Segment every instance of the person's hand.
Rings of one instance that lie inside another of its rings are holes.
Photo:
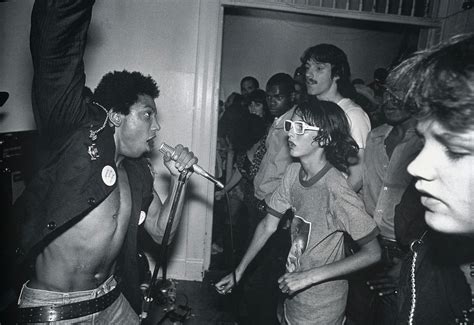
[[[232,292],[232,288],[235,286],[233,273],[230,273],[224,277],[218,282],[214,285],[218,293],[224,295]]]
[[[376,292],[380,296],[385,296],[399,293],[398,292],[398,283],[401,266],[401,259],[394,258],[392,262],[393,262],[392,266],[386,270],[378,274],[375,278],[368,281],[367,284],[371,290]]]
[[[286,273],[278,279],[279,287],[282,293],[285,293],[290,295],[311,285],[312,283],[309,276],[308,276],[307,272],[303,271],[301,272],[296,272]]]
[[[163,156],[163,160],[165,165],[172,175],[177,176],[184,171],[188,169],[199,161],[194,155],[187,147],[183,147],[180,143],[174,148],[173,157],[168,152]],[[189,177],[191,173],[187,176]]]

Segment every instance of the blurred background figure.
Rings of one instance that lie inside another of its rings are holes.
[[[396,325],[398,281],[401,263],[406,254],[397,240],[395,233],[395,208],[400,202],[405,190],[409,185],[413,178],[406,170],[408,165],[421,149],[422,143],[415,131],[416,121],[409,107],[401,99],[404,95],[398,91],[386,90],[384,94],[382,109],[386,123],[372,130],[367,137],[366,152],[363,162],[363,177],[362,196],[367,213],[373,218],[380,230],[378,239],[383,252],[381,261],[372,267],[365,270],[352,280],[348,306],[348,318],[357,324],[372,325]]]
[[[388,70],[384,68],[377,68],[374,72],[373,76],[374,80],[368,85],[374,92],[374,95],[380,103],[383,95],[385,82],[388,75]]]
[[[236,126],[246,126],[250,118],[250,113],[245,103],[247,102],[241,94],[233,91],[227,98],[224,104],[224,111],[218,123],[217,154],[217,163],[220,167],[219,173],[215,173],[220,176],[220,180],[224,185],[231,179],[236,155],[235,148],[240,146],[240,141],[246,141],[240,138],[241,132]],[[236,225],[242,210],[243,193],[238,186],[228,192],[229,200],[229,207],[225,201],[221,199],[223,194],[216,191],[216,201],[214,205],[214,210],[213,229],[211,253],[214,255],[224,252],[224,240],[225,236],[228,232],[227,227]],[[226,264],[231,263],[230,258],[222,263]]]
[[[379,126],[384,123],[384,119],[383,114],[381,110],[381,102],[376,99],[375,95],[373,90],[364,84],[356,83],[354,86],[357,93],[352,100],[361,107],[366,113],[369,117],[371,124],[372,128],[375,128]]]
[[[239,192],[243,192],[243,202],[246,208],[247,222],[249,231],[248,236],[252,235],[258,220],[256,207],[258,202],[254,196],[254,189],[253,180],[256,173],[258,172],[262,158],[266,152],[265,141],[272,118],[266,102],[266,95],[265,91],[258,89],[249,94],[248,98],[249,102],[248,108],[249,112],[248,119],[242,124],[235,124],[229,127],[235,128],[236,138],[240,141],[230,141],[235,153],[235,162],[232,170],[231,177],[226,181],[224,189],[216,192],[216,200],[220,200],[227,192],[231,192],[236,187],[240,187]]]
[[[294,73],[293,78],[295,82],[294,86],[295,92],[295,103],[300,103],[306,100],[307,98],[307,93],[305,77],[305,70],[304,66],[300,66],[296,68]]]
[[[357,78],[355,80],[354,78],[351,82],[353,86],[360,85],[365,85],[365,81],[363,79]]]
[[[241,81],[240,85],[241,91],[241,95],[247,98],[254,90],[259,89],[259,83],[256,78],[255,78],[251,76],[245,76]]]

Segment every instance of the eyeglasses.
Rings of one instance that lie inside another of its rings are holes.
[[[317,131],[321,130],[319,127],[311,126],[306,123],[302,121],[299,121],[285,120],[284,125],[284,129],[286,132],[290,132],[291,128],[293,128],[295,133],[296,134],[300,135],[304,134],[306,130]]]
[[[393,100],[393,99],[400,102],[403,102],[402,96],[400,96],[400,92],[396,93],[396,92],[389,88],[384,85],[381,85],[382,89],[385,90],[385,91],[389,98]]]

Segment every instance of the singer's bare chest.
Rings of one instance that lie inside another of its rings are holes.
[[[117,170],[117,185],[108,196],[87,214],[83,218],[62,234],[51,244],[55,247],[59,247],[63,250],[73,247],[75,251],[75,255],[84,257],[92,267],[94,272],[100,272],[97,270],[105,265],[105,269],[113,263],[123,243],[131,219],[132,201],[128,176],[124,169],[119,167]]]
[[[117,186],[103,202],[103,206],[100,205],[96,208],[100,208],[105,216],[112,221],[117,223],[117,227],[124,227],[124,231],[126,231],[131,214],[132,208],[132,200],[129,179],[126,170],[120,165],[117,169]]]
[[[90,231],[95,232],[99,231],[113,237],[118,236],[122,238],[126,232],[131,217],[132,205],[132,200],[129,179],[127,173],[123,167],[117,167],[117,185],[111,193],[88,214],[79,224],[83,223]]]

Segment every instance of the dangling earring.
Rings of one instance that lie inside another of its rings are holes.
[[[329,145],[330,141],[331,141],[331,137],[326,133],[328,132],[322,131],[325,133],[321,134],[321,135],[318,141],[319,146],[323,148]]]
[[[325,147],[329,144],[328,138],[324,136],[325,137],[323,137],[320,139],[319,139],[318,143],[320,147],[324,148]]]

